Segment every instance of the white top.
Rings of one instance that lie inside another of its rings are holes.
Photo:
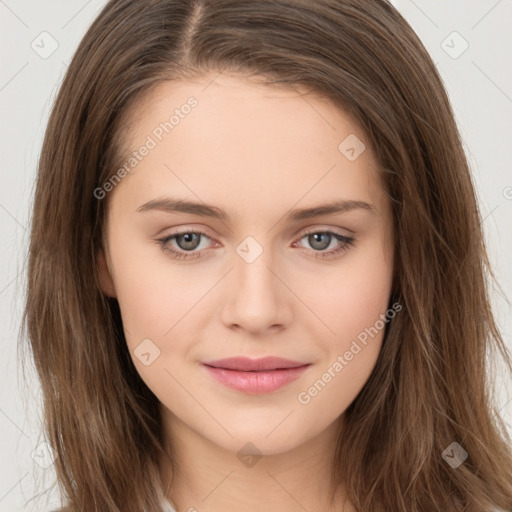
[[[176,511],[169,501],[165,499],[163,502],[163,508],[164,512],[176,512]]]
[[[162,508],[164,512],[176,512],[176,511],[169,501],[165,499],[163,499],[162,502]],[[51,512],[66,512],[65,509],[61,508],[59,509],[54,510]]]

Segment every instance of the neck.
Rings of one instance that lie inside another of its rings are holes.
[[[339,429],[335,422],[319,435],[303,444],[285,452],[276,454],[261,454],[253,445],[241,442],[242,449],[237,452],[224,449],[189,428],[165,408],[163,414],[168,451],[172,456],[172,469],[169,461],[161,461],[161,473],[167,497],[178,512],[218,512],[231,512],[243,510],[247,512],[305,512],[352,512],[353,510],[340,489],[332,505],[330,502],[332,457]]]

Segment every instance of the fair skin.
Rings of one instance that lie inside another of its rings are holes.
[[[350,117],[328,101],[314,95],[300,96],[296,90],[271,88],[237,75],[212,75],[196,82],[163,82],[129,112],[124,138],[130,152],[144,144],[155,128],[193,95],[199,102],[109,194],[105,252],[99,255],[104,293],[118,298],[128,347],[138,373],[161,402],[166,440],[175,460],[175,480],[169,488],[170,467],[163,460],[161,473],[167,495],[179,512],[249,511],[286,512],[353,510],[340,491],[333,508],[328,505],[330,463],[344,411],[357,396],[375,366],[385,329],[375,336],[306,404],[298,400],[351,346],[361,332],[372,325],[387,311],[392,282],[393,238],[391,204],[377,176],[375,158],[368,141]],[[236,356],[258,358],[270,355],[311,363],[298,379],[271,393],[251,394],[228,388],[211,377],[200,362]],[[138,208],[151,200],[171,197],[221,207],[230,217],[224,220],[198,214]],[[372,207],[291,220],[290,211],[322,205],[337,200],[365,201]],[[192,250],[186,237],[167,242],[166,247],[191,255],[193,259],[175,259],[156,241],[180,230],[206,233]],[[364,142],[367,148],[352,162],[337,147],[351,133]],[[250,264],[236,250],[249,235],[255,242],[248,251],[263,250]],[[144,350],[158,357],[145,366],[134,352],[144,339],[151,340]],[[355,239],[349,246],[333,237],[317,240],[308,234],[329,231]],[[253,464],[244,464],[236,454],[249,442],[247,450],[262,457]]]

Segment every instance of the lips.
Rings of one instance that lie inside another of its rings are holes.
[[[262,394],[276,391],[301,377],[310,364],[277,357],[267,357],[259,359],[251,359],[243,357],[237,357],[201,363],[209,375],[222,384],[232,389],[248,394]]]
[[[252,359],[244,357],[236,357],[204,362],[205,366],[230,370],[247,371],[265,371],[282,369],[297,368],[305,365],[309,363],[295,361],[278,357],[269,356],[258,359]]]

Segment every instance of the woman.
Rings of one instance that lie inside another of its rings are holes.
[[[213,510],[479,511],[512,510],[512,456],[507,433],[490,400],[485,355],[498,348],[512,370],[509,356],[493,318],[485,277],[489,269],[475,193],[451,107],[434,64],[413,30],[388,2],[344,0],[173,1],[111,0],[94,21],[72,60],[51,115],[41,155],[33,214],[25,317],[28,336],[42,384],[48,435],[57,456],[55,465],[67,511]]]

